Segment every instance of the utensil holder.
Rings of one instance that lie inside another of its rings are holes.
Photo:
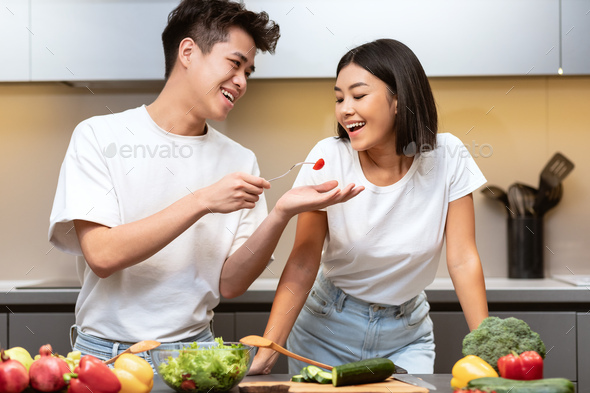
[[[530,216],[522,217],[508,217],[508,278],[524,278],[528,279],[544,277],[544,270],[543,255],[544,251],[543,240],[543,216]]]

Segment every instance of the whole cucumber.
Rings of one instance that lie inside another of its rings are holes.
[[[386,379],[394,373],[396,369],[394,363],[389,359],[376,358],[374,359],[367,359],[334,367],[332,370],[332,382],[333,386],[357,385],[369,383],[380,382]]]
[[[555,378],[532,380],[515,380],[498,377],[484,377],[471,380],[466,388],[478,389],[485,391],[494,391],[498,393],[574,393],[574,386],[572,382],[567,379],[561,378]]]

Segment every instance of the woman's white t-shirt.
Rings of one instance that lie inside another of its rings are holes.
[[[309,154],[306,161],[314,162],[321,158],[325,159],[325,166],[320,170],[312,170],[311,165],[302,167],[294,186],[317,184],[330,180],[338,180],[340,188],[352,183],[366,187],[361,194],[345,203],[330,206],[326,209],[329,227],[322,256],[322,268],[325,275],[337,286],[350,295],[370,303],[399,305],[419,294],[435,277],[443,244],[446,220],[449,203],[472,192],[484,184],[486,180],[466,148],[459,139],[449,133],[437,134],[437,149],[416,155],[410,168],[404,177],[392,185],[380,187],[369,182],[364,176],[357,151],[353,150],[349,141],[332,137],[320,141]]]
[[[246,209],[227,214],[207,214],[156,254],[141,263],[117,272],[105,279],[98,278],[84,261],[73,223],[76,219],[89,221],[112,227],[140,220],[158,212],[199,189],[213,184],[229,173],[241,171],[259,176],[259,169],[254,153],[210,127],[205,135],[193,137],[175,135],[158,127],[144,106],[117,114],[90,118],[76,127],[62,165],[50,220],[49,239],[57,248],[78,256],[78,274],[83,284],[76,305],[76,323],[85,333],[112,340],[134,342],[148,338],[164,342],[177,341],[196,335],[208,328],[215,306],[220,302],[219,281],[223,262],[245,242],[268,214],[263,194],[254,209]]]

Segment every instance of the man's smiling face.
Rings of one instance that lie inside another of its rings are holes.
[[[229,29],[227,41],[216,43],[208,54],[203,54],[196,45],[190,56],[190,61],[187,66],[189,89],[193,90],[192,94],[195,98],[194,114],[204,119],[210,119],[223,122],[235,104],[245,93],[247,89],[247,79],[254,70],[254,60],[256,52],[256,48],[253,38],[241,28],[233,27]]]

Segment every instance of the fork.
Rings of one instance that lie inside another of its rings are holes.
[[[294,164],[286,173],[285,173],[277,177],[273,178],[267,181],[271,182],[275,180],[279,179],[285,176],[290,173],[293,169],[301,165],[306,164],[317,164],[314,162],[302,162]]]

